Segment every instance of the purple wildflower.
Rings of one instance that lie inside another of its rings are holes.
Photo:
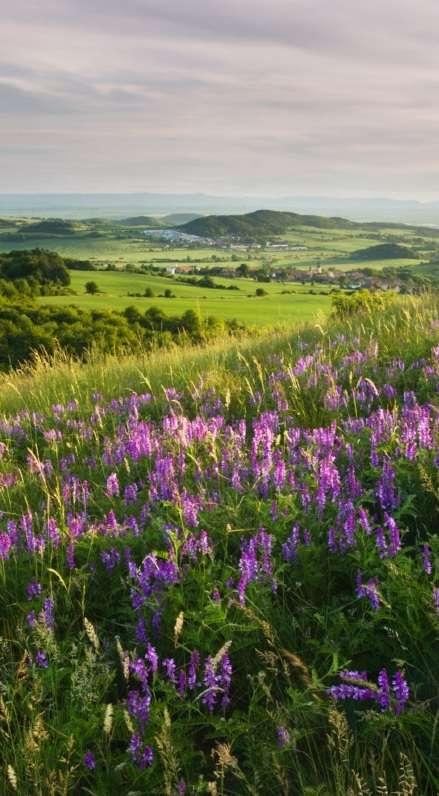
[[[48,668],[49,665],[46,653],[44,651],[38,650],[35,654],[35,664],[40,668]]]
[[[198,674],[198,669],[200,662],[200,655],[198,651],[194,650],[190,656],[190,660],[188,668],[188,686],[190,690],[194,690],[197,684]]]
[[[377,700],[382,710],[388,709],[390,704],[390,689],[389,678],[385,667],[379,672],[377,680],[379,688],[377,695]]]
[[[27,584],[26,588],[27,600],[31,600],[41,595],[42,587],[40,583],[36,581],[32,581]]]
[[[213,659],[209,656],[205,662],[203,682],[206,690],[203,694],[202,701],[207,707],[209,712],[212,713],[216,704],[218,685],[215,667],[213,663]]]
[[[106,484],[106,492],[108,497],[118,497],[120,493],[119,481],[116,473],[112,473],[107,479]]]
[[[382,509],[387,511],[396,509],[399,504],[399,498],[395,486],[395,471],[389,460],[385,458],[382,470],[376,489],[376,495]]]
[[[409,698],[410,693],[408,685],[403,675],[399,670],[394,675],[392,682],[392,689],[396,699],[395,712],[398,714],[402,712]]]
[[[53,630],[55,625],[54,612],[54,601],[50,598],[46,598],[43,603],[43,608],[39,615],[39,621],[43,623],[48,630]]]
[[[134,762],[142,769],[146,768],[152,764],[154,757],[153,749],[150,747],[143,744],[141,737],[138,733],[134,733],[131,738],[128,750]]]
[[[230,705],[230,689],[232,678],[233,670],[229,655],[228,655],[227,651],[222,657],[219,664],[217,677],[217,681],[222,691],[221,707],[224,710]]]
[[[400,533],[395,521],[391,516],[385,513],[385,524],[389,532],[390,540],[388,549],[388,553],[392,558],[400,551],[401,547]]]
[[[366,583],[362,583],[362,577],[361,572],[358,571],[356,581],[356,594],[358,598],[367,598],[369,601],[371,606],[374,610],[378,610],[380,606],[380,597],[378,583],[378,578],[370,578]]]
[[[96,767],[96,761],[94,756],[92,752],[88,750],[84,755],[83,758],[83,763],[86,768],[91,771],[95,769]]]
[[[76,563],[74,553],[74,542],[70,541],[66,549],[66,561],[68,569],[72,570],[76,568]]]
[[[278,726],[276,730],[277,742],[278,747],[282,749],[290,742],[290,735],[287,729],[283,726]]]
[[[297,556],[297,550],[300,540],[300,531],[298,525],[294,525],[292,529],[291,533],[287,540],[282,546],[282,553],[284,560],[290,563],[294,562]]]
[[[238,590],[239,600],[241,604],[245,604],[245,594],[247,586],[253,581],[267,577],[272,577],[271,550],[273,537],[261,529],[255,536],[246,543],[243,544],[239,565],[241,576],[238,585]]]
[[[176,684],[176,666],[175,662],[173,658],[166,658],[162,660],[162,665],[165,671],[166,675],[168,679],[171,683]]]
[[[126,505],[128,505],[136,502],[137,498],[137,484],[133,483],[126,486],[124,492],[124,501]],[[108,490],[108,485],[107,488]]]
[[[147,649],[145,655],[145,659],[149,664],[152,673],[154,674],[158,671],[159,661],[157,653],[154,647],[148,642],[147,645]]]
[[[49,540],[52,544],[54,548],[58,548],[61,542],[61,535],[57,524],[54,518],[49,517],[47,521],[46,528],[46,533]]]
[[[422,550],[422,563],[424,572],[428,575],[432,575],[432,552],[430,547],[428,544],[424,544]]]
[[[26,621],[28,625],[31,629],[35,628],[37,621],[36,615],[35,611],[31,611],[27,614],[26,619]]]
[[[0,560],[4,560],[8,559],[12,544],[9,534],[5,533],[0,533]]]
[[[134,717],[143,730],[149,719],[151,700],[151,693],[147,687],[143,689],[142,693],[136,690],[131,690],[127,696],[127,708],[130,715]]]
[[[120,555],[119,551],[115,548],[111,548],[110,550],[101,552],[101,559],[107,571],[111,571],[117,566],[120,561]]]

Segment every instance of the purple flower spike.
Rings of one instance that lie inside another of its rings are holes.
[[[47,657],[45,652],[40,650],[38,650],[35,655],[35,664],[40,668],[48,668],[49,665]]]
[[[153,749],[148,746],[144,746],[141,737],[138,733],[134,733],[131,738],[128,750],[134,762],[142,769],[146,768],[152,764],[154,756]]]
[[[362,582],[362,576],[360,572],[358,572],[356,582],[356,594],[358,598],[367,598],[369,601],[371,606],[374,610],[378,610],[380,606],[380,598],[378,580],[377,578],[370,579],[365,583]]]
[[[290,740],[290,736],[288,730],[283,726],[278,726],[276,732],[277,740],[277,744],[279,748],[283,748],[288,744]]]
[[[95,769],[96,767],[96,761],[94,756],[92,752],[88,750],[84,755],[83,759],[83,763],[86,768],[91,771]]]
[[[432,553],[431,549],[428,544],[424,544],[422,551],[422,560],[423,568],[424,572],[428,575],[432,575]]]
[[[403,675],[400,671],[397,671],[394,676],[392,680],[392,689],[394,693],[396,699],[395,712],[398,714],[403,711],[408,700],[410,695],[409,687]]]
[[[41,595],[42,587],[40,583],[35,581],[30,581],[26,588],[26,592],[28,600],[31,600]]]
[[[377,678],[379,689],[377,696],[377,700],[382,710],[387,710],[390,704],[390,687],[388,675],[386,669],[383,668],[379,673]]]
[[[107,479],[106,486],[106,492],[109,497],[116,497],[120,495],[120,490],[118,478],[116,473],[112,473]]]

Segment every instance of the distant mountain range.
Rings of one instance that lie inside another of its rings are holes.
[[[144,215],[148,216],[178,214],[202,215],[213,214],[236,214],[247,213],[260,209],[289,211],[310,215],[343,216],[356,221],[388,221],[418,225],[428,225],[439,226],[439,201],[427,202],[381,198],[347,198],[291,196],[268,197],[260,196],[237,196],[221,197],[198,193],[189,194],[142,193],[79,194],[0,194],[0,216],[76,218],[122,218]],[[174,224],[183,222],[173,220]]]

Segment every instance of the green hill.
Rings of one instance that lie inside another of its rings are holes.
[[[55,218],[51,218],[22,225],[19,229],[19,232],[30,234],[38,233],[62,235],[66,235],[75,234],[78,230],[78,223],[73,221]]]
[[[351,255],[352,259],[363,260],[397,259],[412,259],[417,258],[417,254],[409,248],[395,243],[385,243],[361,249],[354,251]]]
[[[259,210],[251,213],[240,215],[213,215],[197,219],[179,227],[180,231],[206,237],[224,237],[259,238],[279,235],[294,227],[309,226],[323,229],[350,228],[357,228],[362,225],[337,217],[332,218],[312,215],[303,215],[291,212],[264,210]]]
[[[163,220],[149,216],[143,215],[132,217],[123,219],[118,222],[120,225],[127,226],[135,226],[150,227],[155,228],[163,226]]]
[[[172,227],[176,226],[180,226],[188,223],[200,218],[200,215],[195,213],[173,213],[167,215],[160,218],[160,221],[167,226]]]

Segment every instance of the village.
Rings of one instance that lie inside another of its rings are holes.
[[[259,282],[276,282],[284,285],[290,283],[308,285],[312,288],[317,286],[351,291],[366,290],[392,291],[404,295],[421,293],[428,285],[428,280],[408,267],[383,266],[382,269],[365,267],[349,270],[340,270],[311,265],[298,267],[291,264],[275,268],[270,263],[262,261],[260,269],[250,269],[245,262],[234,267],[218,263],[208,267],[192,263],[171,263],[161,268],[153,269],[171,277],[218,277],[230,280],[244,277]]]

